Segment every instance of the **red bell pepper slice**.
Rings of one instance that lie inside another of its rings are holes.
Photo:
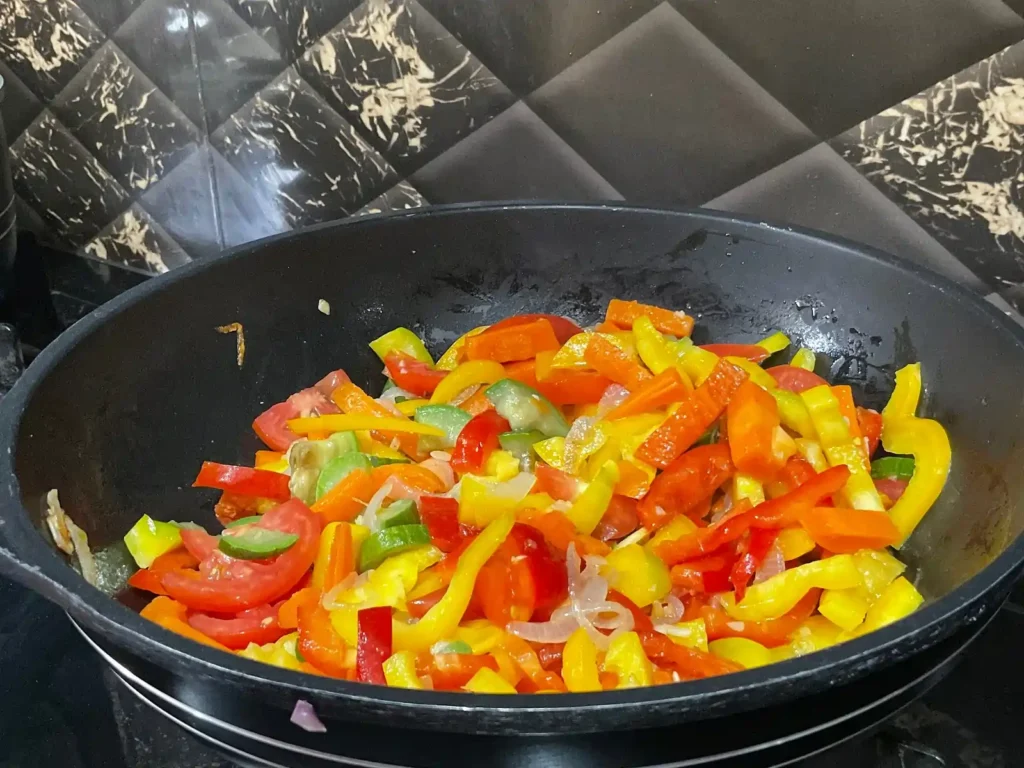
[[[777,404],[773,396],[754,383],[748,380],[737,389],[727,406],[727,431],[732,460],[738,471],[750,474],[763,481],[769,481],[782,466],[782,461],[773,452],[773,440],[776,429],[780,424]]]
[[[607,509],[592,534],[596,538],[602,541],[616,541],[623,538],[633,532],[639,526],[639,519],[636,500],[616,493],[612,498]]]
[[[444,552],[451,552],[460,544],[464,537],[458,518],[459,501],[453,498],[444,496],[422,495],[418,500],[417,504],[421,522],[427,527],[434,545]]]
[[[498,672],[498,665],[496,659],[489,655],[457,654],[453,653],[437,654],[421,653],[416,656],[417,675],[430,677],[435,690],[460,690],[481,669],[486,668]]]
[[[757,570],[764,561],[778,535],[778,531],[770,529],[752,529],[743,548],[743,552],[731,570],[729,580],[734,587],[737,602],[742,600],[747,587],[754,577]]]
[[[818,546],[835,554],[851,553],[864,549],[880,549],[898,542],[901,538],[899,531],[888,514],[880,511],[815,507],[800,514],[800,522]]]
[[[675,412],[642,443],[636,452],[637,457],[664,470],[678,456],[697,442],[704,433],[721,415],[735,392],[748,377],[746,372],[723,359],[718,362],[708,377],[679,407]]]
[[[866,442],[867,455],[869,459],[877,451],[881,436],[883,423],[881,414],[874,410],[857,406],[856,411],[857,419],[861,433]]]
[[[479,572],[474,588],[474,598],[483,611],[485,617],[494,624],[503,628],[511,621],[529,621],[534,611],[536,600],[534,581],[526,559],[519,557],[519,550],[514,541],[507,539]]]
[[[811,464],[805,460],[796,456],[792,456],[783,467],[779,474],[779,480],[785,484],[788,490],[793,490],[811,479],[816,473]]]
[[[770,352],[761,346],[754,344],[737,344],[723,343],[721,344],[715,344],[701,345],[701,349],[711,352],[720,357],[730,356],[743,358],[755,363],[759,363],[770,357]]]
[[[342,637],[334,630],[329,613],[321,604],[319,599],[313,599],[299,605],[297,611],[297,620],[299,637],[297,647],[303,658],[316,669],[328,675],[340,678],[347,678],[350,674],[346,664],[347,646]],[[388,608],[388,626],[390,631],[390,609]]]
[[[789,643],[789,637],[816,609],[821,590],[812,588],[790,612],[777,619],[761,621],[748,621],[738,622],[725,612],[706,605],[695,605],[697,617],[704,619],[709,641],[731,637],[743,637],[757,642],[769,648],[777,647]]]
[[[516,524],[510,534],[510,539],[516,543],[519,555],[524,558],[533,582],[534,600],[534,607],[531,618],[536,621],[548,620],[552,611],[564,601],[568,593],[568,584],[566,568],[563,560],[556,556],[542,533],[533,527],[523,524]]]
[[[540,319],[546,320],[550,324],[559,343],[563,344],[570,338],[582,332],[581,328],[574,322],[564,317],[555,315],[539,313],[512,316],[502,319],[488,328],[488,332],[528,324]]]
[[[578,488],[578,480],[573,476],[542,463],[538,463],[535,468],[536,482],[535,489],[536,493],[545,493],[557,500],[571,501],[575,499]]]
[[[382,665],[392,654],[392,610],[389,605],[359,610],[357,617],[358,628],[356,658],[357,679],[362,682],[383,685],[387,685]]]
[[[662,333],[673,335],[679,337],[688,337],[692,331],[694,324],[693,318],[683,313],[637,302],[617,299],[612,299],[608,305],[606,313],[606,320],[618,327],[627,330],[631,329],[635,320],[642,316],[649,318],[656,329]]]
[[[247,467],[221,464],[213,462],[203,462],[201,469],[193,483],[193,487],[214,488],[238,494],[272,499],[286,502],[291,496],[289,488],[289,477],[281,473]]]
[[[770,374],[778,384],[779,388],[797,393],[821,385],[828,385],[827,381],[813,372],[799,367],[788,365],[768,367],[765,371]]]
[[[563,369],[552,369],[548,377],[542,381],[537,378],[535,360],[506,365],[506,375],[510,378],[531,386],[557,406],[592,404],[598,403],[607,389],[613,382],[596,371]]]
[[[225,618],[202,613],[192,613],[187,620],[190,626],[212,639],[233,650],[240,650],[252,643],[259,645],[274,642],[290,631],[280,626],[278,619],[279,605],[264,604],[241,612],[232,618]]]
[[[212,553],[200,567],[201,578],[196,578],[178,571],[167,572],[162,578],[162,585],[170,597],[194,610],[216,613],[234,613],[277,600],[301,581],[313,563],[318,548],[321,529],[321,519],[300,501],[293,499],[267,512],[257,525],[268,529],[297,534],[300,538],[291,548],[271,560],[263,562],[235,560],[217,551]]]
[[[817,505],[821,499],[835,493],[843,487],[849,477],[849,469],[844,465],[838,465],[815,476],[796,489],[784,495],[752,507],[746,499],[739,501],[725,517],[708,527],[671,541],[664,542],[656,547],[656,554],[671,566],[712,552],[727,543],[736,540],[751,528],[777,529],[799,522],[799,516]]]
[[[591,338],[585,351],[584,358],[587,364],[599,373],[614,382],[632,391],[636,391],[653,378],[651,373],[628,356],[614,344],[603,337],[595,334]]]
[[[460,473],[481,473],[490,454],[499,448],[499,435],[510,430],[509,422],[491,409],[473,417],[460,432],[451,453],[451,464],[453,469]]]
[[[733,568],[738,560],[737,554],[726,546],[717,552],[708,556],[686,561],[672,566],[670,572],[672,584],[692,594],[714,594],[730,590],[730,580]]]
[[[538,352],[557,350],[561,346],[550,322],[543,317],[527,323],[492,329],[466,339],[464,349],[467,360],[491,360],[501,363],[528,360],[535,357]]]
[[[449,371],[437,370],[428,364],[410,356],[397,351],[392,351],[385,356],[385,364],[389,377],[400,388],[420,397],[429,397],[444,378],[448,375]]]
[[[652,531],[662,526],[678,514],[687,514],[717,490],[733,473],[734,469],[727,444],[712,444],[697,447],[688,451],[671,463],[654,480],[647,494],[637,506],[637,513],[644,527]]]

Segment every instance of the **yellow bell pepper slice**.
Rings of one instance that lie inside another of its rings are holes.
[[[520,516],[526,518],[530,517],[530,513],[536,510],[548,510],[556,502],[549,494],[543,493],[529,493],[517,506],[515,511],[525,513]]]
[[[677,515],[655,533],[653,537],[643,546],[647,549],[652,552],[662,543],[668,541],[673,541],[691,533],[697,529],[696,524],[691,520],[683,515]]]
[[[812,350],[805,348],[800,348],[794,355],[789,365],[807,370],[813,371],[816,363],[816,355]]]
[[[747,669],[751,669],[767,665],[774,660],[771,651],[761,644],[747,638],[737,637],[724,638],[710,642],[708,646],[710,654],[733,661]]]
[[[433,365],[433,360],[420,338],[408,328],[398,327],[370,342],[369,346],[383,363],[388,354],[394,351],[400,352],[422,362]]]
[[[882,445],[890,453],[914,455],[915,464],[914,473],[902,495],[889,510],[889,514],[902,536],[901,542],[895,548],[901,547],[912,533],[943,490],[951,467],[951,451],[949,439],[945,430],[937,421],[916,417],[914,413],[919,402],[921,390],[921,373],[919,363],[902,368],[896,375],[896,386],[888,404],[883,410]]]
[[[671,581],[668,567],[662,560],[650,551],[638,544],[632,544],[622,547],[617,547],[608,554],[602,573],[608,581],[610,586],[623,594],[641,608],[665,597],[671,591]]]
[[[357,430],[356,435],[360,452],[370,455],[404,461],[408,461],[408,457],[399,451],[388,446],[373,439],[368,431],[364,430]]]
[[[792,561],[812,551],[816,545],[814,541],[804,528],[789,528],[781,531],[777,537],[776,542],[782,552],[785,561]]]
[[[460,625],[453,633],[452,639],[463,641],[469,645],[474,655],[481,655],[487,653],[501,646],[506,636],[505,630],[485,619],[478,619]]]
[[[584,629],[580,627],[573,632],[563,647],[562,660],[562,676],[567,688],[571,692],[592,692],[602,690],[597,663],[598,651],[597,647]]]
[[[420,680],[416,670],[416,657],[412,651],[407,650],[394,653],[383,663],[383,669],[387,685],[391,687],[410,689],[423,689],[424,685]]]
[[[396,402],[395,406],[402,415],[411,418],[414,416],[416,409],[422,406],[430,403],[430,401],[425,399],[412,399],[400,402]]]
[[[477,671],[465,685],[464,690],[477,693],[498,694],[513,694],[517,693],[515,688],[495,671],[487,667],[483,667]]]
[[[924,602],[924,598],[916,588],[906,578],[901,576],[894,580],[868,610],[864,621],[857,629],[855,634],[859,636],[883,627],[911,614]]]
[[[833,589],[844,589],[856,587],[862,582],[852,555],[843,554],[804,564],[787,570],[747,589],[744,599],[737,604],[734,593],[724,594],[721,599],[727,612],[734,618],[743,621],[759,621],[778,618],[792,609],[812,588]]]
[[[594,335],[599,336],[614,345],[620,350],[631,357],[636,356],[636,351],[632,333],[628,331],[612,334],[584,331],[569,338],[554,355],[550,362],[550,367],[557,368],[579,368],[588,367],[585,358],[585,351]],[[538,378],[542,378],[538,372]]]
[[[696,619],[660,627],[661,631],[677,644],[707,652],[710,651],[706,626],[704,619]]]
[[[393,620],[393,649],[398,650],[426,650],[439,640],[453,634],[463,617],[471,599],[475,582],[479,571],[507,537],[516,520],[512,512],[501,516],[492,522],[476,537],[459,558],[451,582],[443,597],[416,624],[408,624],[397,620]]]
[[[467,338],[478,335],[487,329],[490,326],[480,326],[469,331],[458,338],[439,359],[435,367],[440,370],[453,370],[459,365]]]
[[[502,515],[512,513],[529,493],[532,486],[517,481],[495,482],[485,478],[472,475],[467,475],[462,478],[458,514],[460,523],[477,527],[484,527]]]
[[[320,535],[318,550],[314,561],[311,584],[318,589],[322,590],[328,565],[330,561],[330,557],[338,531],[343,526],[349,526],[349,523],[341,522],[332,522],[324,527]],[[353,563],[357,562],[353,558]]]
[[[565,454],[565,438],[558,436],[539,441],[533,444],[533,449],[537,454],[540,459],[550,466],[561,471],[566,471]]]
[[[497,362],[480,360],[462,363],[444,378],[437,386],[428,401],[432,404],[442,404],[451,402],[456,396],[472,386],[495,383],[505,377],[504,367]]]
[[[757,342],[757,345],[767,350],[770,354],[774,354],[788,348],[791,342],[789,338],[780,330]]]
[[[521,469],[519,459],[509,452],[504,450],[494,450],[488,457],[484,466],[484,472],[486,476],[500,482],[506,481],[514,477],[519,473]]]
[[[869,606],[869,601],[859,594],[859,589],[830,590],[825,590],[819,602],[818,611],[837,626],[846,631],[852,631],[863,622]]]
[[[636,544],[643,544],[650,534],[650,532],[647,528],[640,527],[618,542],[614,544],[612,548],[616,549]]]
[[[611,641],[604,659],[603,666],[605,670],[615,673],[618,678],[616,689],[624,689],[651,686],[653,682],[653,665],[645,654],[639,636],[636,632],[630,631],[620,635]]]
[[[864,549],[853,554],[855,564],[861,574],[863,591],[872,603],[878,599],[889,585],[906,570],[906,566],[886,550],[870,550]]]
[[[775,649],[775,660],[803,655],[830,647],[840,642],[844,635],[841,629],[823,616],[817,615],[807,618],[790,636],[790,641],[788,645]]]
[[[747,373],[751,381],[766,390],[770,391],[778,387],[776,380],[760,366],[745,358],[733,356],[726,356],[724,359],[742,369]]]
[[[688,345],[678,342],[681,353],[681,370],[687,374],[692,383],[699,386],[710,374],[719,361],[718,356],[691,343]]]
[[[376,430],[439,437],[444,436],[444,432],[438,428],[406,419],[395,417],[381,417],[368,414],[331,414],[323,416],[291,419],[287,422],[289,429],[301,436],[313,432],[326,432],[331,433],[358,430]]]
[[[566,515],[573,522],[580,533],[590,534],[597,526],[608,507],[614,493],[614,489],[619,479],[619,472],[617,464],[610,460],[601,469],[597,476],[575,500]],[[465,494],[465,485],[462,492]]]
[[[816,440],[804,438],[797,438],[795,441],[798,453],[819,473],[827,470],[829,466],[823,450],[821,446]]]
[[[734,500],[748,499],[753,506],[763,503],[765,500],[765,493],[763,484],[755,478],[745,473],[737,472],[732,479],[732,485],[731,489]]]
[[[779,416],[782,426],[792,430],[804,438],[817,440],[817,432],[807,408],[799,394],[778,388],[768,390],[777,402]]]
[[[181,530],[177,525],[152,519],[149,515],[143,515],[123,538],[129,552],[139,568],[147,568],[160,556],[182,545]]]
[[[301,663],[298,659],[295,651],[298,638],[298,633],[291,633],[280,638],[275,642],[262,645],[251,643],[244,649],[237,651],[238,655],[244,658],[287,669],[296,670],[301,670]]]
[[[648,318],[642,316],[633,321],[633,331],[637,352],[642,362],[655,374],[659,374],[680,363],[681,357],[678,352],[666,338],[654,327],[653,322]]]

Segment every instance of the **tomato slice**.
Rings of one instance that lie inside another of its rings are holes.
[[[290,631],[280,626],[278,619],[279,605],[264,604],[241,612],[233,618],[224,618],[201,613],[194,613],[187,618],[190,626],[212,639],[233,650],[243,649],[251,643],[261,645],[274,642]]]
[[[578,481],[573,476],[542,463],[538,463],[535,468],[535,474],[537,479],[535,489],[536,493],[546,493],[556,500],[573,501],[578,487]]]
[[[744,358],[755,363],[759,363],[768,358],[771,354],[764,348],[755,344],[725,344],[713,344],[703,345],[699,348],[713,353],[721,357],[728,356]]]
[[[828,385],[825,380],[811,371],[791,365],[780,365],[767,368],[766,370],[776,381],[779,388],[797,393],[821,385]]]
[[[442,380],[450,373],[444,370],[436,370],[426,363],[397,351],[393,351],[385,356],[385,365],[389,376],[398,387],[420,397],[427,397],[431,395]]]
[[[286,401],[272,406],[257,417],[253,422],[252,426],[258,437],[269,447],[277,451],[286,451],[291,444],[300,438],[286,426],[288,420],[299,417],[299,410],[291,403]]]
[[[298,535],[299,539],[292,547],[277,557],[265,562],[234,560],[218,550],[209,555],[200,567],[200,579],[179,572],[166,573],[162,579],[163,587],[172,598],[194,610],[217,613],[234,613],[275,601],[283,596],[303,578],[311,566],[318,550],[321,522],[320,518],[298,499],[292,499],[267,512],[257,526]]]
[[[545,319],[550,323],[557,339],[560,344],[564,344],[571,337],[583,331],[575,322],[561,316],[539,313],[512,316],[504,319],[488,327],[489,331],[531,323],[539,319]]]
[[[345,383],[350,383],[351,379],[343,369],[338,369],[328,374],[313,387],[326,397],[330,398],[335,389]]]
[[[202,563],[218,550],[218,539],[204,530],[197,528],[182,528],[181,533],[182,543],[187,551],[198,563]]]
[[[634,531],[640,523],[637,513],[637,501],[628,497],[615,493],[606,511],[591,535],[603,541],[616,541],[623,538]]]

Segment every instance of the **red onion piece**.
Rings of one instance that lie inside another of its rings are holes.
[[[318,717],[312,704],[305,700],[299,699],[296,703],[290,718],[290,721],[304,730],[313,733],[324,733],[327,731],[326,727]]]

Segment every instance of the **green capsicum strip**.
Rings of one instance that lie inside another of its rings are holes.
[[[358,572],[363,572],[378,567],[386,558],[432,543],[427,526],[420,524],[401,525],[383,529],[371,534],[360,547]]]
[[[329,461],[325,464],[319,475],[316,486],[315,495],[317,501],[321,498],[350,473],[358,469],[369,472],[373,465],[367,456],[358,452],[350,452]]]
[[[887,456],[876,460],[871,463],[871,477],[878,479],[890,478],[903,480],[912,478],[915,470],[915,461],[913,457],[901,456]]]
[[[485,396],[494,406],[498,414],[507,420],[514,431],[536,430],[549,437],[558,436],[564,437],[568,434],[569,426],[559,410],[548,400],[533,388],[514,379],[502,379],[489,387],[485,392]]]

